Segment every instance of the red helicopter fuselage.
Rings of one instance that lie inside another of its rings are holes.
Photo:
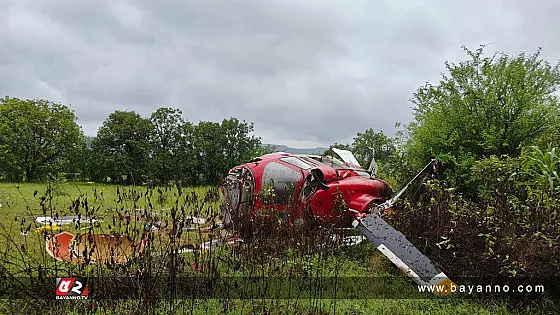
[[[303,217],[310,214],[318,221],[335,223],[343,215],[351,214],[356,217],[363,213],[367,213],[372,206],[384,202],[390,198],[392,194],[391,187],[384,181],[373,177],[358,166],[342,162],[334,157],[309,155],[298,155],[280,152],[265,155],[250,162],[231,169],[223,188],[223,203],[232,215],[241,215],[248,219],[253,218],[259,214],[263,208],[273,208],[279,211],[281,216],[289,222],[296,222]]]

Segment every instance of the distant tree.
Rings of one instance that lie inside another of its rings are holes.
[[[76,115],[67,106],[40,99],[34,100],[23,100],[16,98],[5,97],[0,100],[0,173],[4,173],[9,180],[16,181],[24,180],[29,181],[45,179],[50,174],[54,176],[65,166],[71,163],[74,154],[84,141],[83,134],[80,127],[76,122]]]
[[[93,159],[92,176],[95,180],[102,181],[109,176],[112,182],[128,184],[140,184],[147,180],[147,176],[149,173],[149,161],[152,156],[152,147],[150,141],[150,137],[153,133],[153,126],[149,119],[142,118],[141,116],[133,111],[115,111],[109,115],[97,132],[97,136],[92,142],[92,151]]]
[[[174,170],[177,174],[178,179],[184,184],[197,185],[201,184],[201,175],[203,172],[203,160],[199,150],[199,145],[197,142],[197,126],[186,120],[182,125],[179,126],[179,138],[177,146],[177,161]]]
[[[232,167],[238,164],[244,163],[250,160],[255,153],[261,148],[261,139],[250,135],[250,134],[254,129],[253,123],[247,123],[245,120],[241,121],[238,119],[233,117],[228,119],[224,119],[221,124],[223,138],[222,138],[225,157],[225,164],[222,170],[223,173]]]
[[[225,162],[225,157],[223,153],[224,148],[222,147],[224,136],[220,124],[215,122],[200,121],[194,130],[193,137],[194,160],[195,159],[193,164],[198,167],[200,171],[198,175],[197,185],[200,179],[200,175],[202,175],[202,181],[206,184],[215,184],[219,182],[221,178],[221,171],[223,170]]]
[[[419,88],[411,100],[416,106],[414,110],[415,120],[409,125],[410,137],[407,146],[408,153],[418,166],[430,158],[436,157],[452,169],[458,177],[467,176],[470,168],[475,160],[493,155],[499,156],[503,155],[518,156],[523,145],[530,144],[542,137],[555,131],[560,115],[558,98],[555,93],[560,85],[560,76],[559,65],[552,66],[546,61],[540,58],[540,49],[532,55],[520,54],[514,57],[499,52],[490,57],[483,57],[483,45],[474,52],[464,48],[470,59],[457,64],[449,63],[445,64],[449,74],[444,74],[438,85],[427,84]]]
[[[180,110],[168,108],[159,108],[152,114],[150,119],[153,126],[153,132],[150,139],[154,153],[152,164],[152,173],[154,178],[158,180],[159,184],[165,185],[172,179],[178,180],[182,177],[178,168],[180,161],[179,154],[181,141],[185,141],[182,136],[182,127],[185,123]]]
[[[78,144],[70,157],[68,161],[60,170],[66,173],[65,178],[70,179],[85,181],[89,178],[90,174],[89,169],[89,165],[91,162],[91,145],[92,137],[82,136]]]
[[[229,169],[239,164],[246,163],[265,149],[261,145],[261,139],[250,135],[253,130],[253,124],[233,118],[225,119],[221,123],[201,121],[197,126],[191,127],[192,132],[190,138],[192,142],[190,145],[193,151],[189,156],[190,172],[190,178],[194,179],[195,184],[201,183],[210,184],[217,184],[223,179]]]
[[[382,132],[376,132],[371,128],[366,130],[362,133],[358,133],[354,139],[351,148],[359,163],[365,168],[369,167],[369,165],[373,157],[373,148],[375,151],[375,158],[378,163],[387,163],[388,161],[396,151],[394,140],[388,137]]]

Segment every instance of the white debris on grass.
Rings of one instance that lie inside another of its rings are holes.
[[[206,224],[207,220],[208,219],[204,218],[190,216],[186,219],[194,224]]]
[[[345,245],[350,246],[356,245],[361,243],[361,242],[365,240],[365,237],[361,235],[357,235],[353,236],[347,236],[343,238],[343,241]]]
[[[239,238],[235,238],[227,240],[227,241],[222,238],[218,238],[218,239],[211,240],[201,244],[194,248],[187,248],[179,249],[177,252],[178,254],[194,252],[204,250],[202,251],[210,250],[214,248],[218,247],[226,243],[230,245],[235,245],[243,242],[243,240]]]
[[[63,216],[55,218],[48,216],[44,217],[38,217],[37,216],[36,221],[42,224],[46,224],[61,225],[76,223],[91,223],[99,221],[88,217],[84,216],[83,217],[73,216]]]

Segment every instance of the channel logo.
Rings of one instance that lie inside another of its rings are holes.
[[[56,278],[56,299],[87,299],[89,295],[89,290],[86,279],[82,278]]]

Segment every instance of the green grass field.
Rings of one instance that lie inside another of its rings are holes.
[[[350,288],[359,292],[367,292],[367,299],[339,299],[331,300],[327,298],[266,300],[262,299],[236,300],[210,299],[196,300],[192,299],[160,300],[151,304],[145,301],[129,300],[64,301],[4,300],[0,301],[0,311],[5,314],[16,310],[20,313],[84,314],[135,314],[145,310],[157,314],[179,313],[288,314],[292,313],[391,314],[503,314],[511,312],[504,302],[477,301],[465,299],[427,298],[417,293],[416,286],[368,243],[355,246],[323,249],[307,248],[293,248],[277,239],[270,242],[244,244],[238,248],[230,248],[225,245],[210,253],[172,255],[179,263],[173,267],[173,274],[188,274],[193,271],[187,266],[194,262],[202,266],[214,266],[221,275],[240,276],[259,274],[279,276],[308,274],[347,277],[390,277],[390,281],[379,286]],[[157,221],[173,221],[172,216],[179,217],[193,216],[211,218],[217,216],[219,209],[219,191],[210,187],[184,188],[180,191],[176,188],[122,187],[89,183],[24,184],[0,183],[0,266],[5,274],[33,277],[42,272],[58,276],[78,275],[95,276],[101,273],[105,275],[133,275],[136,270],[169,270],[168,250],[187,244],[196,244],[207,240],[213,236],[199,231],[188,231],[179,235],[152,231],[150,253],[156,254],[124,266],[86,266],[64,262],[57,262],[45,252],[45,238],[62,230],[77,233],[92,230],[96,233],[114,233],[132,235],[137,238],[146,228],[146,220],[138,214],[137,209],[158,213]],[[90,216],[103,221],[95,224],[64,225],[57,231],[36,231],[43,225],[35,221],[36,216],[73,215],[77,213]],[[390,292],[409,298],[390,299]],[[384,299],[376,299],[377,294]]]

